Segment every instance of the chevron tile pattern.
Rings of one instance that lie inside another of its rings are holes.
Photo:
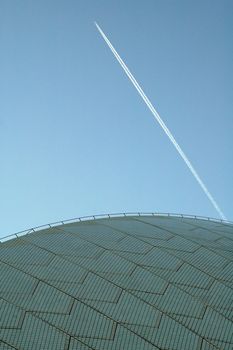
[[[72,350],[76,349],[85,350],[91,349],[106,350],[150,350],[154,349],[169,350],[198,350],[233,349],[233,225],[224,223],[191,218],[152,216],[114,217],[62,225],[31,233],[0,244],[0,350],[22,349],[35,350]]]

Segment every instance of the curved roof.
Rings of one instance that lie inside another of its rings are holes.
[[[0,244],[0,349],[60,349],[64,350],[81,349],[117,350],[170,349],[176,350],[199,349],[204,350],[233,348],[233,228],[232,224],[189,218],[140,215],[139,216],[108,218],[62,225],[38,231]]]

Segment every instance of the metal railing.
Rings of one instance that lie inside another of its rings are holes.
[[[101,219],[118,217],[147,216],[171,217],[186,218],[190,218],[195,219],[215,222],[225,224],[229,224],[233,225],[233,222],[226,220],[219,219],[202,216],[185,214],[171,213],[163,213],[143,212],[130,212],[126,213],[120,213],[104,214],[100,214],[96,215],[86,216],[59,221],[43,225],[38,226],[9,235],[0,238],[0,244],[8,240],[21,237],[22,236],[45,229],[53,228],[70,223],[73,223],[87,221],[91,221]]]

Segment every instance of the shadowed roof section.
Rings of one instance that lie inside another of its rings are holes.
[[[182,217],[138,215],[138,216],[112,217],[86,221],[69,223],[41,230],[4,242],[0,244],[0,349],[57,349],[65,350],[82,349],[144,350],[155,349],[180,350],[195,349],[206,350],[233,349],[233,225],[228,223]]]

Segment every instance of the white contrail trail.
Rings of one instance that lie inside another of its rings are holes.
[[[132,74],[111,43],[97,23],[95,22],[96,27],[114,55],[138,92],[152,113],[155,118],[158,122],[173,144],[184,161],[195,178],[212,204],[220,216],[223,220],[227,220],[225,216],[210,193],[205,185],[199,176],[189,160],[175,139],[172,134],[163,121],[160,116],[157,112]]]

